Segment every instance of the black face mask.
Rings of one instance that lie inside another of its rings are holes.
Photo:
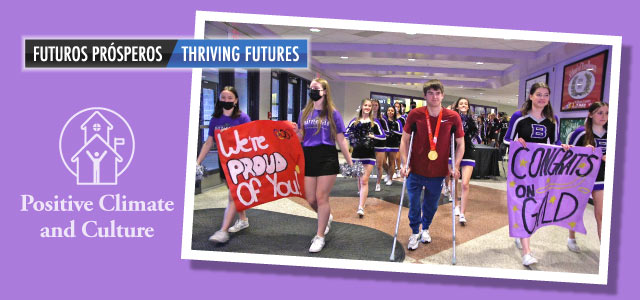
[[[228,102],[220,101],[221,105],[223,109],[230,110],[230,109],[234,108],[235,105],[234,102]]]
[[[317,101],[321,99],[323,97],[320,94],[320,90],[309,89],[309,96],[313,101]]]

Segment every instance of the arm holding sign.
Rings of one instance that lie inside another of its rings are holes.
[[[213,146],[214,140],[213,142],[213,137],[210,135],[209,135],[206,141],[203,145],[201,149],[200,153],[197,159],[197,165],[201,165],[202,163]]]

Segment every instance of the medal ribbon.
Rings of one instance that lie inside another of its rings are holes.
[[[429,139],[430,143],[430,149],[431,151],[435,151],[441,123],[443,113],[443,109],[442,106],[438,116],[436,128],[435,133],[435,137],[432,132],[429,117],[430,119],[429,112],[428,107],[427,107],[425,115],[426,115],[426,119],[428,128]]]

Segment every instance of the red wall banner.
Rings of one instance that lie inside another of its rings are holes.
[[[238,211],[242,211],[251,207],[287,197],[298,197],[305,198],[304,191],[304,156],[301,144],[296,134],[292,123],[287,121],[281,121],[259,120],[221,130],[216,130],[215,135],[218,148],[219,156],[229,189]]]
[[[606,71],[607,65],[608,51],[604,51],[597,54],[573,63],[564,67],[563,88],[561,107],[561,111],[584,110],[588,109],[590,105],[603,99],[604,85]]]

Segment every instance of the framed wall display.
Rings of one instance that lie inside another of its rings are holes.
[[[565,66],[563,76],[563,88],[561,104],[561,111],[567,111],[584,110],[588,109],[591,104],[598,101],[602,101],[604,93],[604,84],[605,80],[608,56],[608,49],[589,57],[580,60]]]
[[[561,119],[560,120],[560,138],[562,143],[568,143],[567,139],[568,139],[569,134],[579,127],[584,126],[585,118],[563,118]]]
[[[549,73],[547,72],[540,75],[526,80],[525,84],[525,88],[524,95],[528,95],[530,89],[534,84],[539,82],[543,82],[548,84],[549,78]]]

